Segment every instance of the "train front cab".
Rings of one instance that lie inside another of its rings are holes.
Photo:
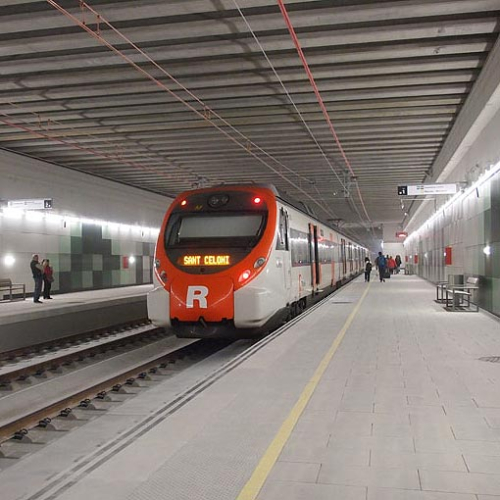
[[[179,337],[199,337],[250,336],[260,334],[287,315],[287,264],[282,251],[275,247],[278,219],[278,212],[275,194],[271,189],[252,187],[229,187],[225,189],[208,189],[185,193],[177,198],[168,211],[161,229],[155,253],[155,288],[148,296],[148,314],[153,323],[160,326],[172,327]]]

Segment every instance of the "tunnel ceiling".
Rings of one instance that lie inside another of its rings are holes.
[[[130,1],[89,0],[88,4],[99,13],[99,18],[76,0],[56,2],[76,18],[71,19],[44,0],[0,0],[0,147],[170,196],[193,187],[232,182],[271,183],[311,206],[318,214],[362,235],[369,225],[403,221],[404,211],[396,194],[397,185],[424,181],[498,37],[500,0],[393,1],[287,0],[285,4],[335,130],[353,170],[349,171],[324,117],[279,8],[275,0],[152,0]],[[100,40],[77,25],[82,21]]]

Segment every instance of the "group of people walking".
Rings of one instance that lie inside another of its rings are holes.
[[[39,297],[43,294],[43,299],[53,299],[50,295],[52,282],[54,281],[53,273],[53,269],[50,265],[50,259],[43,259],[41,263],[39,261],[39,254],[33,254],[30,266],[34,281],[35,284],[33,298],[34,303],[42,303]],[[42,290],[42,284],[43,286],[43,293]]]
[[[395,274],[399,274],[402,261],[400,255],[398,255],[394,258],[388,255],[384,256],[380,251],[375,261],[375,265],[379,272],[379,276],[380,282],[385,282],[385,278],[390,278],[391,275]],[[365,281],[368,282],[370,281],[370,275],[373,267],[370,260],[367,256],[365,259]]]

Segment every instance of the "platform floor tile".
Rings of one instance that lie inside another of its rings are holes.
[[[486,314],[449,313],[433,301],[435,287],[418,278],[399,275],[384,283],[372,282],[363,302],[290,435],[286,434],[284,445],[260,490],[252,497],[261,500],[491,500],[500,497],[500,365],[479,360],[484,356],[500,355],[500,330],[498,321]],[[336,294],[336,301],[329,300],[270,342],[176,412],[140,436],[83,477],[75,477],[69,488],[52,500],[153,500],[236,500],[311,379],[313,374],[368,286],[359,279]],[[341,305],[338,301],[348,297],[350,301]]]
[[[366,488],[357,486],[348,486],[304,483],[296,482],[274,481],[269,481],[264,487],[257,498],[257,500],[330,500],[334,499],[351,500],[366,500]]]

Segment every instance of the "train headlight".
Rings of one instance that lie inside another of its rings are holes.
[[[257,259],[254,264],[254,268],[257,269],[261,267],[265,264],[266,260],[264,257],[261,257]]]
[[[240,284],[246,281],[251,275],[251,271],[249,270],[245,270],[240,276],[238,280]]]
[[[160,267],[161,263],[159,259],[155,259],[155,268],[158,269]]]
[[[209,197],[208,201],[208,205],[212,208],[218,208],[225,205],[229,202],[229,196],[224,194],[217,194]]]

